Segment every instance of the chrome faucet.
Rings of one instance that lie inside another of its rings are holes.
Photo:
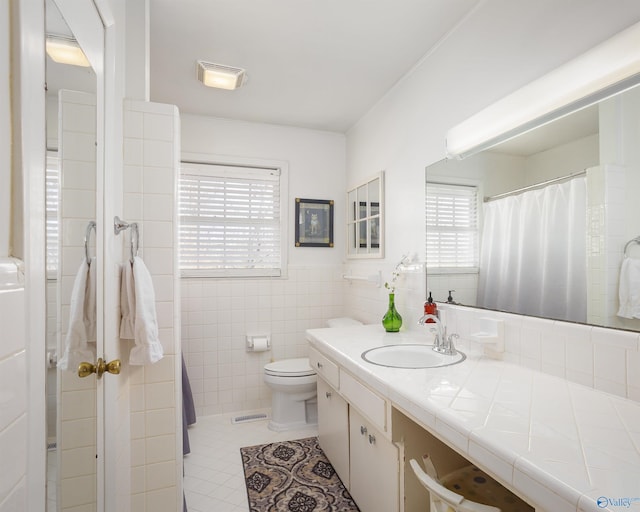
[[[435,315],[429,314],[425,314],[420,318],[418,322],[421,326],[427,323],[434,323],[436,332],[433,350],[446,355],[455,355],[457,352],[454,346],[453,339],[460,337],[456,334],[453,334],[447,337],[446,326],[443,325],[439,318]],[[428,322],[428,320],[433,320],[433,322]],[[431,328],[432,332],[435,329]]]

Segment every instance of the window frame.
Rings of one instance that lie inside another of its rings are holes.
[[[279,225],[280,229],[280,269],[279,274],[270,269],[250,268],[220,269],[191,269],[185,270],[181,268],[181,262],[179,254],[177,264],[181,278],[209,278],[232,279],[257,278],[281,279],[288,277],[288,245],[289,240],[288,221],[288,162],[279,160],[260,159],[209,154],[191,153],[182,153],[178,181],[176,185],[178,202],[180,198],[180,181],[182,177],[183,164],[191,167],[206,176],[206,166],[237,167],[251,169],[277,170],[280,174],[279,179],[280,213]],[[180,237],[181,219],[179,206],[177,210],[178,240],[178,250],[180,250]]]

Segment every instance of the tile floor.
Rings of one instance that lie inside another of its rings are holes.
[[[313,427],[305,429],[278,433],[267,429],[268,420],[264,420],[233,424],[232,418],[241,414],[239,413],[198,417],[196,424],[189,428],[191,453],[184,458],[184,488],[189,512],[249,512],[241,459],[239,449],[244,446],[248,446],[284,440],[298,439],[317,435],[317,428]]]

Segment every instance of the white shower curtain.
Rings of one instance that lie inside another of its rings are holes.
[[[485,203],[481,246],[478,294],[478,306],[528,315],[581,322],[585,322],[587,314],[586,229],[586,177],[579,177],[563,183],[555,184]]]

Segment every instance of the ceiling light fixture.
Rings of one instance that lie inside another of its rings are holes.
[[[244,69],[202,61],[197,61],[197,77],[205,86],[231,90],[237,89],[246,83],[247,77]]]
[[[53,61],[62,64],[66,64],[85,67],[90,67],[90,63],[83,52],[78,43],[74,38],[56,35],[47,35],[46,40],[46,52]]]

